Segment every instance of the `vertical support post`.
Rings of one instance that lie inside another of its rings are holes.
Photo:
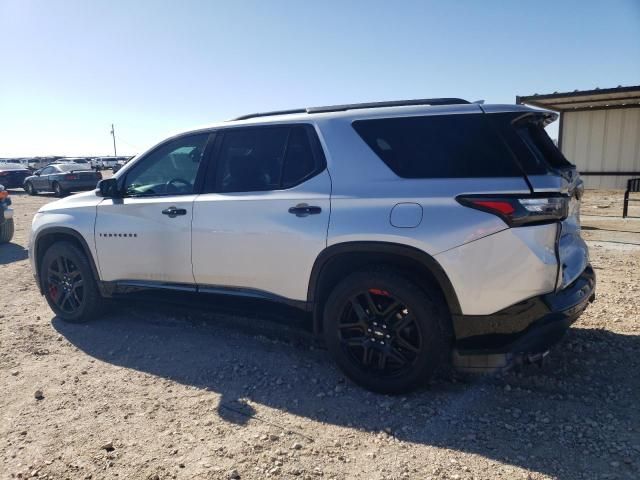
[[[111,127],[111,132],[110,132],[113,138],[114,157],[117,157],[116,142],[115,135],[114,124],[112,124]]]

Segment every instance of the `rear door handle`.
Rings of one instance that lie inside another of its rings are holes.
[[[320,214],[322,210],[321,207],[315,206],[310,206],[305,203],[302,203],[288,209],[288,213],[294,214],[298,217],[304,217],[315,214]]]
[[[162,210],[162,214],[169,216],[170,218],[174,218],[181,215],[186,215],[187,212],[186,209],[181,208],[177,208],[173,206]]]

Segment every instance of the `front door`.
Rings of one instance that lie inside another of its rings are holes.
[[[194,201],[199,180],[204,168],[204,152],[209,133],[188,135],[165,142],[140,159],[126,171],[120,185],[125,198],[105,199],[98,206],[95,235],[100,270],[103,280],[154,285],[192,286],[194,282],[191,258],[191,225]]]
[[[318,255],[326,246],[327,227],[329,222],[331,181],[315,131],[308,125],[227,129],[218,142],[214,173],[208,180],[206,187],[210,193],[201,194],[194,202],[193,233],[193,260],[195,280],[202,291],[216,291],[218,287],[238,287],[243,293],[260,295],[269,294],[296,300],[306,300],[308,283],[312,267]]]
[[[34,187],[39,190],[50,190],[51,186],[49,180],[49,175],[57,173],[56,167],[49,166],[42,169],[39,176],[34,177],[33,182],[32,181]]]

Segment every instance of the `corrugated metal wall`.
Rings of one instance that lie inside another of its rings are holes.
[[[640,108],[602,110],[573,112],[563,113],[562,140],[561,146],[564,154],[581,171],[640,171]],[[632,177],[606,176],[583,176],[586,188],[610,188],[621,189],[626,188],[627,179]]]

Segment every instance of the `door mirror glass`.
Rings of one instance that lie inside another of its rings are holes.
[[[105,179],[98,182],[96,194],[98,196],[108,198],[118,198],[122,197],[120,190],[119,191],[117,180],[114,178],[108,178],[110,179]]]

